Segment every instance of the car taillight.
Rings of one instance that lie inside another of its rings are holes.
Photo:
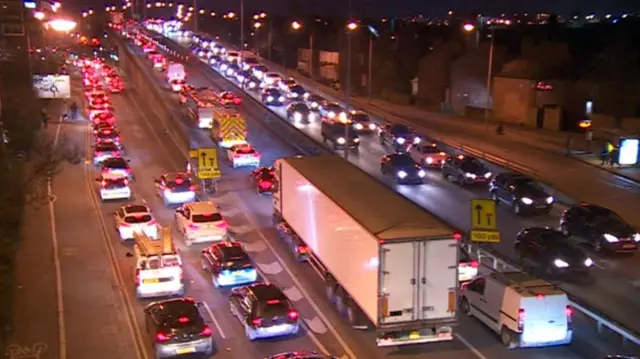
[[[121,155],[120,151],[115,151],[113,152],[114,156],[116,156],[117,157]]]
[[[272,183],[268,181],[260,181],[259,183],[260,187],[264,189],[268,189],[272,187]]]
[[[479,267],[479,263],[476,261],[472,261],[471,260],[470,265],[473,268],[477,268]]]
[[[517,321],[518,331],[521,332],[524,330],[525,314],[525,310],[521,308],[518,312],[518,319]]]
[[[253,158],[254,157],[260,158],[261,157],[260,153],[256,152],[253,154]]]
[[[298,245],[296,249],[298,254],[307,254],[308,252],[308,247],[304,245]]]
[[[572,322],[574,310],[572,306],[568,305],[566,307],[567,325],[569,329],[572,329]]]
[[[196,186],[194,185],[190,185],[189,187],[189,191],[194,191],[196,190]]]
[[[94,151],[94,156],[99,156],[103,154],[103,152],[101,151]]]
[[[156,225],[157,223],[158,222],[154,219],[153,219],[146,224],[151,225]]]
[[[453,238],[456,240],[461,240],[462,238],[462,234],[459,232],[454,232],[453,234]]]
[[[224,221],[221,222],[216,225],[219,228],[227,228],[228,226],[228,224]]]
[[[260,327],[262,323],[262,319],[260,318],[254,318],[253,320],[252,318],[252,323],[254,327]]]
[[[125,172],[128,174],[132,173],[131,172],[131,170],[132,169],[129,168],[125,169]]]
[[[118,136],[116,136],[115,139],[115,141],[120,141],[120,137]]]
[[[189,228],[192,229],[199,229],[199,226],[194,224],[189,224]]]
[[[241,103],[241,99],[239,98],[234,98],[233,101],[235,104],[239,104]]]
[[[165,341],[169,340],[169,335],[166,334],[162,332],[158,332],[156,335],[156,341],[159,342],[167,342]]]
[[[210,337],[212,335],[212,331],[210,327],[206,325],[205,325],[202,330],[200,335],[203,337]]]
[[[106,187],[107,183],[106,179],[105,181],[104,179],[101,183],[101,185],[103,188]]]
[[[135,285],[138,286],[140,285],[140,269],[136,269],[135,276]]]
[[[290,319],[296,321],[294,320],[298,320],[299,316],[298,312],[291,310],[293,311],[289,311],[288,315]]]

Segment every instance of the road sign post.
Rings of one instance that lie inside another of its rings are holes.
[[[471,201],[471,230],[470,237],[473,242],[484,243],[496,243],[500,242],[500,233],[497,229],[496,202],[490,199],[475,199]]]

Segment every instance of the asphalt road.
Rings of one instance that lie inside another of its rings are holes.
[[[640,309],[640,303],[636,300],[640,293],[639,260],[633,256],[600,255],[585,247],[596,263],[590,279],[574,283],[563,282],[562,287],[594,308],[604,311],[611,318],[640,333],[640,322],[631,319]],[[470,231],[470,200],[476,198],[488,198],[486,187],[470,188],[460,188],[456,185],[444,181],[438,171],[430,172],[426,184],[419,186],[399,186],[388,179],[381,178],[379,170],[379,158],[388,151],[380,145],[376,137],[372,135],[371,140],[363,140],[358,154],[350,153],[350,161],[364,170],[386,182],[389,186],[443,219],[449,223],[465,231]],[[558,226],[560,213],[565,209],[562,205],[557,205],[550,215],[535,217],[521,217],[514,215],[506,206],[499,206],[498,215],[498,228],[502,236],[502,242],[492,246],[497,252],[518,263],[512,244],[517,233],[524,228],[532,226]],[[305,134],[321,142],[318,122],[303,126],[298,126]],[[270,107],[273,111],[284,117],[284,107]],[[495,173],[505,171],[489,163],[489,168]],[[237,87],[228,83],[222,85],[227,89],[238,91]],[[202,62],[197,68],[207,68],[207,72],[214,71]],[[251,93],[252,97],[260,100],[256,93]]]
[[[246,179],[247,170],[223,168],[223,181],[221,185],[223,189],[233,186],[236,209],[242,212],[259,232],[269,250],[273,249],[276,259],[270,266],[264,267],[263,272],[267,272],[281,266],[284,272],[292,272],[299,283],[299,290],[306,296],[301,302],[308,302],[319,318],[328,320],[323,324],[332,323],[338,335],[330,335],[323,337],[322,342],[325,347],[338,347],[333,353],[342,354],[346,351],[340,340],[359,358],[381,358],[396,354],[424,357],[429,354],[435,355],[439,358],[455,357],[460,358],[506,358],[516,355],[527,358],[569,358],[592,357],[580,355],[582,343],[578,342],[568,347],[538,349],[522,351],[509,351],[497,342],[497,337],[476,321],[461,317],[458,329],[458,339],[451,343],[413,346],[396,349],[380,349],[375,347],[373,333],[354,331],[347,327],[341,318],[336,318],[335,312],[324,299],[324,287],[316,272],[307,266],[292,262],[290,254],[280,246],[271,227],[271,200],[267,197],[258,197]],[[288,147],[259,125],[264,112],[259,105],[246,100],[241,109],[248,121],[249,131],[249,140],[262,154],[266,164],[276,158],[295,154]],[[188,78],[187,82],[195,86],[210,86],[216,89],[233,88],[228,82],[212,72],[204,71],[198,66],[187,65]],[[437,174],[431,174],[431,180],[435,183],[423,186],[425,193],[443,198],[453,192],[460,192],[456,186],[441,184]],[[371,141],[364,141],[369,145],[361,150],[359,157],[352,157],[355,163],[364,166],[372,162],[371,151],[377,150]],[[177,98],[169,92],[160,72],[150,70],[156,81],[166,94],[168,100],[177,104]],[[202,137],[202,132],[194,130],[191,137]],[[372,172],[378,169],[376,165],[364,167]],[[210,146],[205,135],[201,145]],[[280,284],[283,279],[276,275],[274,281]],[[459,207],[451,206],[448,210],[457,211]],[[402,186],[397,189],[402,190],[411,189]],[[142,56],[138,50],[131,47],[138,55]],[[450,200],[438,205],[447,205]],[[238,180],[237,173],[241,173]]]

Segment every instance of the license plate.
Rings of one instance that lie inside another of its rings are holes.
[[[633,248],[636,246],[632,244],[626,244],[621,247],[626,248]]]
[[[143,283],[147,284],[158,283],[161,281],[157,278],[153,278],[155,279],[145,279],[144,278]]]
[[[413,332],[409,334],[409,339],[419,339],[420,337],[420,336],[419,332]]]
[[[189,347],[187,348],[180,348],[176,349],[176,354],[181,354],[194,353],[196,352],[196,348],[194,347]]]

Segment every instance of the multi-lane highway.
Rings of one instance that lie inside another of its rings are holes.
[[[449,358],[507,358],[512,356],[536,358],[579,358],[584,344],[580,340],[568,347],[551,348],[512,352],[504,348],[493,334],[475,320],[461,318],[457,338],[453,343],[413,346],[395,349],[379,349],[375,347],[373,333],[354,331],[339,318],[324,299],[324,288],[316,273],[306,265],[295,263],[279,243],[271,226],[271,205],[269,197],[258,197],[248,181],[248,170],[232,169],[226,164],[222,169],[221,192],[213,199],[221,203],[223,214],[230,218],[231,227],[237,234],[237,238],[246,242],[248,249],[266,278],[281,286],[294,301],[306,323],[306,333],[294,339],[275,340],[257,344],[246,342],[238,325],[225,310],[225,297],[207,281],[205,274],[199,271],[196,260],[198,253],[197,247],[185,248],[178,236],[177,240],[187,261],[189,283],[187,294],[207,303],[225,335],[216,338],[220,346],[230,345],[231,350],[246,350],[258,358],[253,351],[258,350],[262,355],[280,351],[307,348],[360,358],[380,358],[400,353],[410,356]],[[128,133],[139,134],[133,140],[136,147],[129,149],[135,171],[142,165],[142,174],[137,174],[136,192],[151,197],[147,199],[164,225],[171,218],[172,211],[165,210],[150,192],[153,177],[164,170],[182,168],[186,157],[171,145],[172,136],[151,119],[141,116],[137,121],[123,126],[123,138],[127,141]],[[264,108],[246,98],[241,109],[248,121],[250,142],[262,153],[265,165],[277,158],[296,154],[290,146],[280,140],[263,124]],[[468,207],[459,212],[461,206],[446,198],[464,191],[445,183],[434,172],[426,185],[414,188],[398,186],[399,192],[421,190],[422,204],[433,211],[443,206],[461,216],[468,216]],[[233,88],[231,84],[202,64],[195,62],[187,65],[188,83],[197,86],[209,86],[219,90]],[[367,141],[360,154],[351,160],[377,176],[377,162],[383,151],[372,141]],[[167,101],[178,106],[177,98],[169,92],[161,73],[150,69],[150,65],[144,70],[162,91]],[[206,132],[192,129],[189,132],[191,142],[203,147],[212,147]],[[139,50],[129,45],[129,50],[143,58]],[[307,128],[309,134],[314,134],[315,124]],[[475,194],[471,192],[464,197],[465,202]],[[453,223],[465,228],[463,220]],[[138,108],[139,113],[149,112],[142,108]]]
[[[590,279],[574,283],[562,283],[563,288],[590,306],[604,312],[611,318],[636,332],[640,332],[640,323],[632,319],[634,313],[640,310],[640,304],[636,299],[640,291],[637,274],[630,269],[640,266],[634,257],[615,258],[607,255],[603,256],[591,252],[596,264]],[[396,190],[433,213],[441,217],[454,226],[468,231],[470,224],[470,199],[488,196],[486,187],[472,188],[461,188],[442,179],[438,171],[430,172],[426,185],[418,186],[399,186],[379,174],[379,158],[388,151],[381,146],[374,135],[370,140],[363,139],[359,153],[352,153],[349,158],[350,162],[380,179]],[[502,207],[499,211],[498,226],[502,236],[502,242],[492,246],[495,250],[512,261],[519,261],[513,249],[513,241],[518,231],[531,226],[558,226],[560,213],[567,207],[557,203],[551,215],[535,217],[522,217],[514,215],[509,208]],[[318,122],[298,127],[303,133],[321,143],[321,139]],[[184,42],[180,47],[178,42],[167,40],[166,44],[175,50],[185,53]],[[226,89],[239,91],[232,79],[220,85]],[[285,107],[269,107],[274,112],[285,119]],[[197,67],[208,73],[214,72],[205,63],[198,63]],[[505,170],[489,163],[492,172],[497,173]],[[247,92],[255,99],[260,102],[259,93]]]

